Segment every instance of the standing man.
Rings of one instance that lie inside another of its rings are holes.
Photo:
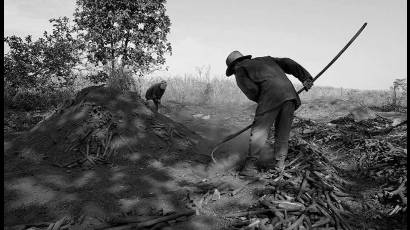
[[[155,105],[155,112],[158,112],[159,105],[162,103],[160,101],[164,93],[167,86],[167,82],[163,80],[159,83],[157,83],[151,86],[146,92],[146,93],[145,97],[147,101],[152,99]]]
[[[287,78],[286,74],[291,74],[300,80],[303,84],[306,90],[310,89],[313,84],[313,78],[304,68],[294,61],[288,58],[275,58],[270,56],[251,58],[251,55],[244,56],[238,51],[233,51],[226,59],[227,68],[226,73],[228,77],[234,74],[238,86],[249,99],[258,103],[251,132],[249,149],[247,158],[240,174],[246,176],[256,176],[258,167],[276,168],[281,171],[284,169],[284,165],[288,150],[288,144],[291,126],[293,120],[294,112],[301,104],[300,99],[291,81]],[[267,142],[270,129],[274,123],[274,144],[273,149]]]

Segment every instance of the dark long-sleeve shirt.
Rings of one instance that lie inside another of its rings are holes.
[[[259,57],[252,59],[246,59],[238,63],[238,67],[235,73],[236,81],[238,86],[249,99],[258,103],[257,113],[261,112],[279,105],[285,101],[290,100],[296,100],[296,109],[301,105],[300,98],[299,98],[293,85],[287,77],[285,73],[293,75],[302,82],[308,79],[313,79],[311,75],[300,65],[291,59],[287,58],[276,58],[268,56],[264,57]]]
[[[156,103],[159,103],[165,91],[165,89],[163,89],[160,87],[161,83],[159,83],[152,85],[146,92],[145,98],[147,99],[145,100],[152,100]]]
[[[279,65],[286,74],[288,74],[292,75],[298,79],[302,82],[303,82],[308,79],[313,79],[309,72],[296,62],[289,58],[273,58],[275,62]]]

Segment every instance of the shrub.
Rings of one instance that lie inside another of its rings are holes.
[[[20,110],[29,111],[43,107],[44,107],[44,100],[42,100],[42,96],[38,91],[32,90],[19,90],[14,96],[11,101],[11,104],[8,106],[13,109]]]
[[[10,109],[27,111],[40,110],[44,110],[56,107],[61,103],[72,96],[74,92],[72,90],[66,89],[56,91],[48,90],[35,90],[19,89],[15,95],[11,99],[10,97],[5,100],[5,106]]]
[[[131,71],[124,69],[114,69],[116,70],[112,71],[107,81],[107,86],[116,89],[123,91],[131,90],[132,91],[136,91],[137,89],[137,85],[135,80],[132,75]]]

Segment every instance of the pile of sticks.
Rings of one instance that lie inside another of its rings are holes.
[[[387,137],[407,136],[405,123],[395,127],[390,126],[392,122],[379,117],[372,119],[356,122],[350,117],[343,117],[329,124],[322,124],[307,120],[296,119],[293,129],[295,135],[291,138],[288,159],[290,159],[283,172],[279,174],[274,171],[269,171],[262,174],[266,188],[270,188],[268,193],[260,197],[258,206],[241,212],[224,214],[223,217],[238,220],[237,229],[329,229],[354,229],[363,227],[345,200],[356,200],[360,194],[350,191],[352,182],[340,176],[340,171],[324,156],[329,156],[329,152],[342,152],[353,159],[352,162],[357,162],[357,172],[363,173],[367,176],[373,175],[379,179],[385,180],[386,184],[381,190],[382,197],[378,198],[388,201],[388,206],[392,207],[386,215],[392,216],[406,211],[407,205],[407,152],[405,143],[398,144],[390,141]],[[231,194],[236,195],[242,191],[235,191]]]
[[[384,181],[383,192],[378,196],[381,200],[389,202],[395,207],[388,215],[397,214],[399,210],[406,211],[407,207],[407,196],[406,192],[407,186],[407,120],[403,121],[398,124],[393,126],[391,121],[382,117],[356,122],[348,117],[338,118],[339,124],[335,127],[320,127],[320,133],[322,133],[322,139],[319,134],[311,138],[311,140],[325,143],[333,150],[348,152],[358,163],[357,167],[360,173],[371,177],[375,180]],[[327,139],[323,137],[327,134]],[[332,123],[338,123],[336,120]]]
[[[403,121],[398,124],[393,126],[391,121],[382,117],[355,122],[351,117],[347,116],[330,122],[337,126],[316,126],[315,128],[307,122],[300,120],[298,126],[306,126],[315,130],[314,134],[303,135],[303,138],[322,145],[333,151],[344,152],[348,154],[357,164],[358,173],[368,176],[378,181],[384,181],[383,191],[378,198],[389,203],[395,208],[388,215],[397,214],[399,210],[406,211],[407,205],[407,196],[406,192],[407,186],[407,120]]]
[[[335,169],[328,165],[328,161],[320,154],[320,150],[312,144],[301,140],[293,140],[299,142],[293,144],[293,150],[290,157],[292,161],[287,163],[284,171],[279,174],[274,171],[269,171],[264,173],[266,186],[271,188],[271,193],[260,196],[258,209],[236,213],[230,213],[223,216],[226,218],[238,218],[242,216],[264,216],[261,218],[255,218],[239,229],[349,229],[353,229],[351,225],[352,214],[348,208],[342,204],[341,197],[350,196],[343,189],[344,180],[336,175]]]
[[[113,135],[113,132],[108,132],[104,139],[102,140],[92,135],[87,137],[83,140],[74,142],[73,144],[66,147],[65,152],[76,151],[81,153],[81,157],[65,164],[59,166],[65,168],[72,168],[79,167],[87,165],[90,166],[94,166],[100,164],[109,164],[108,160],[113,154],[115,150],[113,149],[111,144]]]
[[[62,164],[54,163],[54,165],[67,169],[85,166],[93,167],[93,166],[101,164],[109,164],[108,160],[115,152],[115,148],[113,148],[112,141],[114,136],[118,135],[115,130],[117,123],[112,118],[111,114],[104,110],[103,106],[96,106],[91,104],[88,118],[85,123],[80,126],[74,128],[75,132],[71,132],[66,141],[64,148],[64,153],[69,154],[76,153],[76,159]]]

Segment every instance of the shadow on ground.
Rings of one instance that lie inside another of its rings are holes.
[[[66,215],[77,219],[84,215],[93,218],[83,229],[92,229],[100,224],[99,219],[114,215],[132,213],[132,215],[151,215],[160,211],[164,214],[188,209],[191,201],[187,198],[188,194],[202,194],[221,185],[234,188],[240,182],[221,177],[227,168],[209,164],[210,160],[207,152],[214,142],[229,132],[229,128],[222,128],[217,124],[206,126],[188,128],[160,114],[156,114],[149,110],[136,95],[119,93],[100,88],[80,92],[74,100],[68,102],[47,119],[41,122],[31,130],[11,140],[5,140],[4,155],[4,199],[5,203],[4,216],[5,226],[43,222],[54,222]],[[84,164],[69,168],[64,166],[71,162],[89,157],[98,158],[103,149],[98,143],[108,146],[107,137],[110,133],[112,139],[108,148],[111,152],[106,162],[99,164]],[[217,223],[210,217],[196,217],[189,223],[197,229],[209,229],[209,225]],[[246,146],[245,137],[230,144],[230,146]],[[215,138],[203,139],[200,134]]]

